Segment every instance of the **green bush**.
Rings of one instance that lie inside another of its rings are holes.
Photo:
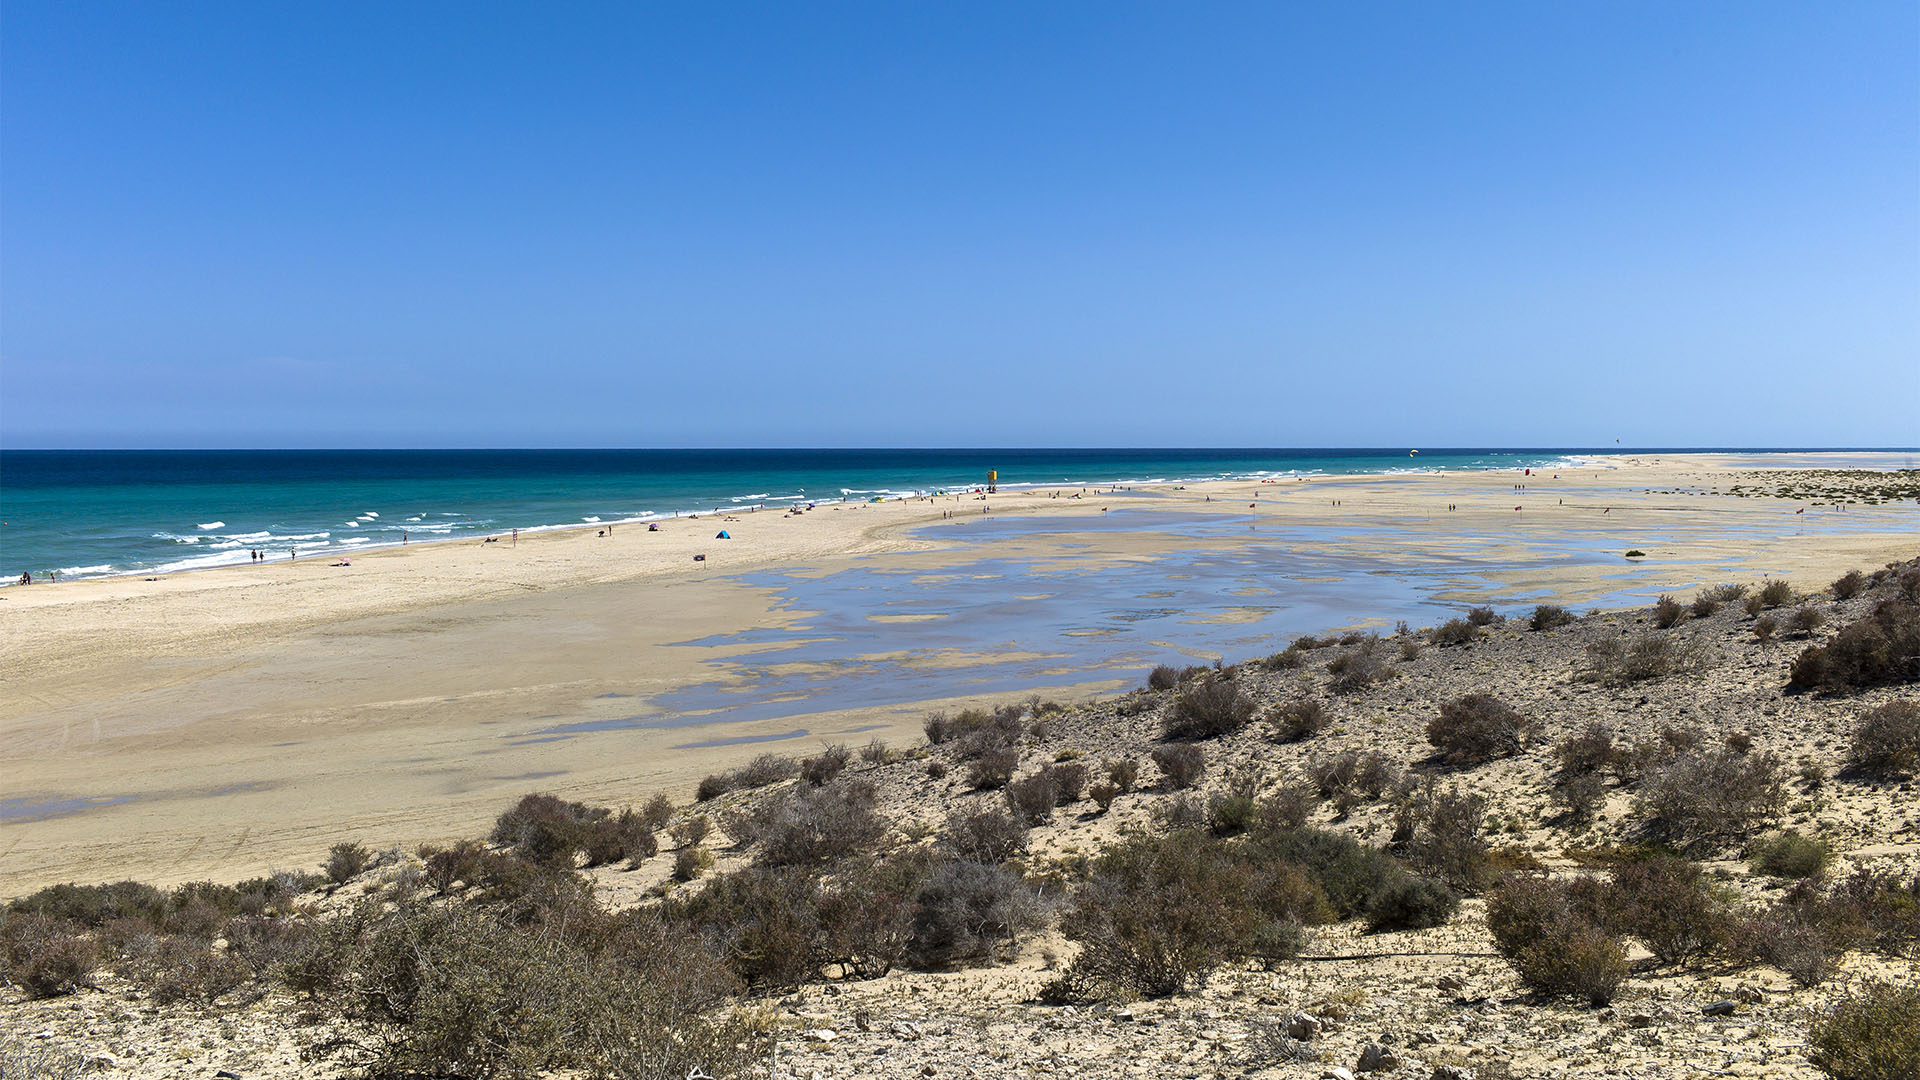
[[[1369,898],[1366,909],[1366,927],[1371,932],[1420,929],[1444,925],[1458,909],[1460,899],[1452,890],[1439,882],[1419,877],[1405,877],[1387,884]]]
[[[1907,1080],[1920,1075],[1920,986],[1873,985],[1840,1002],[1829,1015],[1815,1023],[1809,1037],[1811,1062],[1836,1080]]]
[[[362,845],[351,842],[342,842],[334,845],[330,850],[328,859],[325,865],[325,873],[329,880],[336,884],[343,884],[363,872],[371,860],[371,853]]]
[[[1748,852],[1749,865],[1754,872],[1777,878],[1798,879],[1816,877],[1822,874],[1833,857],[1832,847],[1822,840],[1805,837],[1794,831],[1788,830],[1755,840]]]

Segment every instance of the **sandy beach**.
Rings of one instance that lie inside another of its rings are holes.
[[[235,879],[314,862],[343,837],[381,848],[476,834],[506,802],[531,789],[617,806],[665,789],[683,799],[697,778],[784,741],[911,741],[924,710],[995,696],[976,692],[848,703],[794,689],[832,680],[835,663],[819,663],[768,692],[752,633],[804,636],[815,614],[772,578],[818,581],[876,569],[918,575],[921,610],[865,617],[882,637],[961,614],[939,575],[987,557],[1041,576],[1065,566],[1086,578],[1262,544],[1386,573],[1399,563],[1420,570],[1423,604],[1593,604],[1773,575],[1812,588],[1842,571],[1920,555],[1920,505],[1871,504],[1756,490],[1806,469],[1906,466],[1902,456],[1852,454],[1781,459],[1706,455],[1620,456],[1554,475],[1503,471],[1330,477],[1283,483],[1238,482],[1113,492],[1046,489],[933,500],[826,506],[799,516],[772,511],[640,525],[522,534],[517,541],[420,544],[356,555],[348,567],[309,558],[188,574],[61,583],[0,590],[0,895],[59,881]],[[916,666],[959,670],[1025,647],[1044,676],[1024,675],[1029,689],[1075,700],[1137,684],[1141,674],[1091,669],[1047,642],[1002,637],[857,656],[884,675]],[[1103,528],[1114,514],[1168,516],[1179,528]],[[1048,522],[1046,529],[988,536],[1008,520]],[[705,686],[705,708],[670,704],[691,686]],[[752,700],[757,719],[729,721],[725,704]],[[1300,631],[1364,624],[1364,602],[1346,619]],[[1162,606],[1187,605],[1170,574]],[[988,587],[1023,593],[1011,576]]]

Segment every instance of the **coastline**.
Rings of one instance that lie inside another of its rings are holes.
[[[1222,481],[1054,499],[1046,488],[929,501],[828,504],[797,518],[768,509],[621,527],[603,539],[595,526],[523,532],[518,544],[464,539],[363,551],[344,568],[319,558],[143,579],[105,578],[5,590],[0,616],[4,787],[0,785],[0,892],[17,893],[58,880],[238,878],[309,861],[343,835],[384,846],[469,835],[507,800],[536,787],[601,803],[636,802],[761,753],[774,738],[910,741],[926,708],[987,700],[972,693],[807,712],[805,700],[778,717],[721,725],[648,726],[650,702],[694,682],[742,683],[759,661],[737,636],[745,627],[805,634],[807,616],[776,588],[742,580],[769,571],[815,579],[871,565],[935,573],[977,557],[982,544],[1035,565],[1119,566],[1246,545],[1224,529],[1314,531],[1295,545],[1331,557],[1452,559],[1460,569],[1432,591],[1441,601],[1586,604],[1621,595],[1619,561],[1511,566],[1524,549],[1657,535],[1677,538],[1633,567],[1632,594],[1772,575],[1808,585],[1915,553],[1915,506],[1814,510],[1788,501],[1691,492],[1753,467],[1739,456],[1662,454],[1659,464],[1627,457],[1554,480],[1496,471],[1328,476],[1281,483]],[[1092,532],[1110,512],[1192,516],[1204,529]],[[1073,700],[1138,683],[1063,669],[1047,690]],[[1057,532],[985,541],[968,537],[974,521],[1049,520]],[[596,736],[546,739],[541,729],[606,723]],[[978,655],[962,649],[930,663],[974,664]]]

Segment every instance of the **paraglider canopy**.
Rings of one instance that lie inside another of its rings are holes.
[[[730,539],[729,531],[723,530],[716,534],[716,539]]]

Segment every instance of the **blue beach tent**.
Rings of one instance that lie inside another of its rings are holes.
[[[730,539],[730,535],[725,529],[716,534],[716,539]]]

